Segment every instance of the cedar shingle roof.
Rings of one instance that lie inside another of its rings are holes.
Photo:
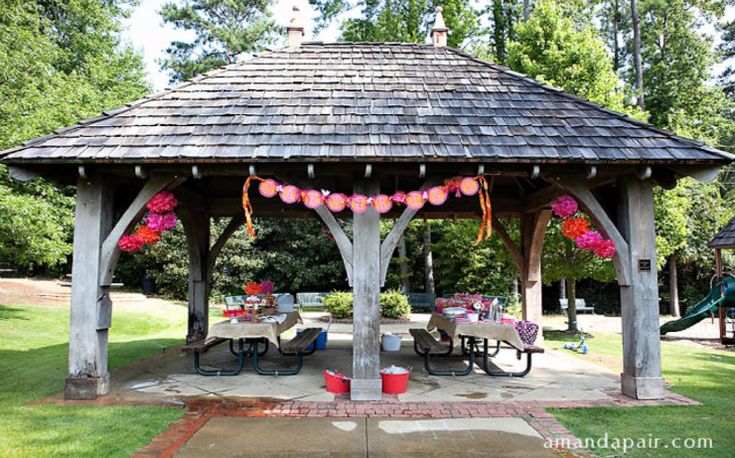
[[[469,159],[497,162],[631,162],[664,163],[674,161],[721,163],[731,161],[730,155],[697,142],[680,138],[544,85],[513,71],[475,59],[454,49],[412,44],[305,44],[296,50],[277,50],[219,69],[168,91],[141,100],[0,154],[7,162],[95,162],[192,160],[202,162],[225,160],[373,160],[381,158],[430,161]]]
[[[735,248],[735,218],[732,218],[725,227],[716,234],[709,243],[709,248]]]

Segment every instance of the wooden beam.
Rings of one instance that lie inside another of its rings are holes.
[[[185,180],[184,178],[165,176],[154,176],[147,180],[144,186],[104,240],[102,247],[101,255],[100,285],[107,286],[111,284],[116,266],[120,255],[120,251],[117,245],[120,238],[131,230],[140,220],[145,210],[146,203],[157,193],[176,186]]]
[[[245,220],[244,214],[239,213],[231,218],[228,224],[212,246],[209,251],[207,259],[207,265],[206,272],[207,282],[211,284],[213,271],[218,257],[227,242],[238,229],[244,224]]]
[[[564,192],[557,187],[550,185],[531,194],[522,199],[521,209],[526,212],[534,212],[542,208],[550,206],[551,203]]]
[[[613,261],[617,274],[619,285],[630,285],[631,279],[631,274],[629,246],[625,239],[620,232],[607,213],[588,187],[578,182],[568,181],[560,181],[559,185],[573,195],[600,231],[609,239],[615,243],[617,251]]]
[[[353,244],[342,228],[332,212],[326,206],[322,205],[314,210],[326,225],[333,237],[339,249],[345,268],[349,285],[353,286]]]
[[[107,356],[109,318],[109,288],[100,287],[99,279],[101,267],[101,248],[112,224],[112,212],[113,200],[112,189],[106,177],[97,174],[88,178],[79,178],[77,186],[72,274],[69,353],[68,360],[68,376],[65,382],[65,399],[92,399],[108,393],[110,388]]]
[[[632,274],[630,285],[623,285],[620,289],[622,328],[623,358],[622,389],[623,393],[636,399],[662,399],[666,393],[663,379],[661,373],[658,286],[656,263],[656,243],[652,180],[641,180],[634,176],[620,178],[618,183],[619,197],[618,217],[620,228],[628,243],[629,256],[626,260]]]
[[[528,222],[528,226],[524,232],[524,259],[527,263],[526,276],[527,281],[532,282],[537,282],[541,281],[541,263],[542,253],[545,236],[549,221],[552,215],[551,210],[543,209],[531,215]]]
[[[353,377],[351,385],[351,400],[380,400],[382,396],[380,369],[380,307],[379,303],[380,283],[380,215],[371,207],[361,214],[355,214],[353,221],[353,259],[360,261],[353,264]],[[379,191],[379,181],[374,179],[360,180],[355,183],[354,192],[366,195],[376,195]]]
[[[388,268],[394,252],[397,245],[407,227],[420,210],[413,209],[406,207],[380,246],[380,276],[381,286],[384,286],[386,280]],[[437,183],[437,179],[428,180],[420,187],[420,191],[424,191]]]
[[[521,273],[525,264],[523,254],[520,248],[511,237],[504,226],[499,219],[493,217],[492,224],[494,230],[504,243],[517,267],[519,273]]]
[[[211,231],[210,217],[206,212],[194,211],[184,206],[178,212],[186,235],[189,263],[188,292],[188,313],[187,342],[192,342],[204,339],[208,332],[209,298],[209,273],[207,269],[209,260],[210,229]]]

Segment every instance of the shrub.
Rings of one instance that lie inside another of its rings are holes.
[[[353,296],[351,292],[335,292],[323,298],[323,302],[327,311],[335,318],[339,319],[342,318],[347,318],[352,316]]]
[[[410,305],[408,301],[408,297],[398,291],[393,290],[380,294],[380,305],[381,315],[388,318],[408,318],[410,314]]]

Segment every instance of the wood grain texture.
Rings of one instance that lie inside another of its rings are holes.
[[[365,213],[354,215],[353,224],[353,289],[353,381],[360,380],[357,384],[352,385],[352,395],[357,399],[380,399],[380,307],[379,303],[380,283],[380,216],[371,206]],[[354,192],[373,196],[379,192],[379,182],[374,179],[365,179],[355,182]]]
[[[209,307],[209,274],[207,270],[208,266],[210,243],[210,219],[207,213],[199,211],[194,211],[186,207],[182,207],[178,211],[186,236],[189,261],[188,294],[188,311],[187,342],[192,342],[200,340],[206,337],[209,329],[208,323]]]
[[[70,315],[70,332],[68,366],[68,376],[65,386],[65,398],[70,399],[89,399],[109,392],[109,379],[107,355],[109,316],[110,308],[106,306],[109,300],[107,288],[101,288],[99,283],[101,251],[103,241],[108,234],[112,225],[112,189],[103,176],[97,174],[88,179],[79,179],[77,186],[72,274],[72,293]]]
[[[353,286],[353,243],[346,234],[333,214],[326,206],[322,205],[314,210],[326,225],[333,237],[337,245],[344,264],[349,286]]]
[[[623,177],[618,182],[619,196],[618,219],[620,230],[628,243],[629,253],[627,261],[632,274],[630,285],[621,285],[621,302],[623,353],[622,389],[624,394],[639,399],[658,399],[666,396],[661,371],[658,289],[657,272],[655,268],[648,271],[642,271],[636,268],[640,259],[650,260],[655,267],[656,257],[656,245],[653,194],[653,184],[651,180],[641,180],[636,177]]]

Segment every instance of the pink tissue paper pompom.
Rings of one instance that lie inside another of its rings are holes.
[[[589,231],[575,239],[576,246],[582,250],[593,250],[599,243],[603,241],[602,236],[598,232],[594,231]]]
[[[138,252],[143,248],[144,244],[144,240],[139,236],[134,234],[135,235],[124,236],[119,239],[118,246],[121,251],[129,253]]]
[[[260,294],[272,294],[274,289],[274,285],[272,281],[270,280],[264,280],[259,284],[259,288]]]
[[[578,206],[576,201],[572,197],[565,195],[558,198],[552,205],[552,210],[555,215],[560,218],[564,219],[569,217],[575,214],[578,210]]]
[[[177,215],[173,212],[169,212],[162,215],[162,230],[167,231],[175,228],[177,223]]]
[[[148,201],[147,205],[147,209],[155,213],[166,213],[172,211],[177,205],[177,201],[175,197],[171,193],[167,192],[160,192],[154,196]]]
[[[602,240],[593,249],[595,254],[603,258],[611,258],[615,255],[616,251],[616,247],[614,243],[610,240]]]
[[[177,220],[176,214],[172,212],[163,214],[149,213],[146,217],[146,225],[150,228],[160,233],[167,231],[174,228],[176,226]]]

